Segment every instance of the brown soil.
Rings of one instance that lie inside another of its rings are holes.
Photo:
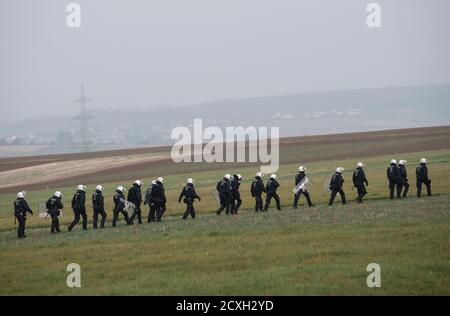
[[[173,164],[169,154],[170,146],[143,148],[71,154],[10,158],[0,158],[0,193],[13,192],[20,190],[25,186],[27,190],[42,189],[48,186],[54,187],[84,183],[107,175],[109,181],[121,180],[124,174],[137,174],[146,176],[163,168],[166,175],[180,173],[179,168],[170,168]],[[383,142],[381,146],[363,146],[352,148],[351,152],[343,152],[337,153],[321,151],[307,158],[303,162],[343,159],[355,157],[368,157],[377,155],[412,152],[450,148],[450,126],[408,129],[342,134],[298,137],[293,137],[280,139],[280,151],[291,146],[298,147],[305,145],[327,145],[346,144],[370,142],[370,143]],[[199,164],[189,168],[190,173],[205,170],[204,164]],[[391,140],[413,140],[418,138],[425,139],[420,142],[390,143]],[[209,165],[207,169],[211,170],[224,168],[224,164],[215,164],[214,166]],[[59,172],[50,176],[44,170],[57,168]],[[290,163],[292,158],[284,159],[280,156],[282,163]],[[28,174],[35,172],[36,177],[27,180]],[[123,160],[119,163],[113,161]],[[38,176],[40,171],[43,176]],[[125,155],[129,158],[124,160]]]

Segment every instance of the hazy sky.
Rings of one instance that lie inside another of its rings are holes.
[[[72,101],[79,93],[81,82],[85,84],[88,96],[95,100],[94,106],[98,108],[122,108],[168,104],[178,105],[195,103],[217,99],[329,90],[443,83],[450,83],[450,18],[450,0],[396,0],[376,1],[382,7],[382,28],[370,30],[366,24],[366,5],[374,1],[352,0],[157,0],[83,0],[73,1],[53,0],[0,0],[0,120],[13,120],[38,115],[64,114],[77,109]],[[82,6],[81,28],[69,29],[66,24],[66,5],[74,1]]]

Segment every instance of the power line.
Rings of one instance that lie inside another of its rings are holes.
[[[88,120],[92,118],[92,117],[87,114],[87,103],[89,102],[93,102],[93,100],[92,100],[87,97],[86,98],[85,91],[83,83],[81,86],[81,90],[80,97],[78,98],[73,100],[73,102],[80,103],[80,115],[74,118],[80,120],[80,140],[82,145],[85,146],[88,144]]]

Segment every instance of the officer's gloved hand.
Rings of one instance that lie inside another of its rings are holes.
[[[179,199],[178,202],[179,203],[182,201]]]
[[[30,210],[31,215],[34,215],[32,210],[31,212]]]
[[[201,201],[201,199],[202,198],[198,197],[198,200]]]

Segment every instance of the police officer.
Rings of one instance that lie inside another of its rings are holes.
[[[302,187],[294,196],[294,206],[293,204],[294,209],[297,209],[299,199],[302,194],[304,195],[307,201],[309,207],[313,207],[309,192],[308,192],[306,187]],[[298,173],[295,178],[295,186],[297,186],[305,179],[306,175],[306,169],[303,165],[298,168]]]
[[[72,202],[72,207],[74,214],[74,219],[70,225],[68,227],[68,231],[71,232],[73,228],[79,221],[81,216],[83,220],[82,224],[83,230],[87,230],[87,217],[85,204],[86,196],[85,192],[86,186],[81,184],[77,186],[77,190],[73,197]]]
[[[127,224],[127,225],[131,225],[131,222],[128,216],[128,213],[124,210],[125,208],[125,202],[126,202],[124,193],[125,189],[123,186],[119,185],[116,189],[116,190],[113,197],[113,201],[115,206],[113,211],[113,215],[112,226],[116,228],[116,223],[118,218],[119,212],[120,214],[121,212],[124,217]]]
[[[14,214],[17,219],[19,224],[18,229],[18,237],[19,239],[26,238],[25,231],[25,225],[27,212],[33,215],[33,213],[31,209],[28,205],[25,199],[25,193],[23,192],[18,192],[16,198],[14,202],[14,210],[15,210]]]
[[[58,217],[60,214],[60,210],[62,210],[64,206],[61,200],[62,194],[60,191],[56,191],[53,196],[48,199],[46,203],[47,212],[51,217],[52,222],[51,226],[51,230],[50,232],[51,234],[60,233],[59,221]]]
[[[183,219],[186,219],[190,214],[193,220],[194,219],[196,214],[195,213],[194,204],[193,206],[194,201],[196,198],[200,201],[202,200],[201,199],[197,194],[194,188],[194,181],[192,178],[188,178],[186,186],[184,186],[180,194],[178,201],[179,204],[184,196],[183,202],[186,204],[186,210],[183,216]]]
[[[357,197],[357,203],[362,204],[363,202],[363,198],[367,193],[366,186],[368,186],[368,181],[364,172],[363,167],[365,166],[363,162],[358,162],[352,178],[354,186],[355,188],[356,186],[358,196]]]
[[[416,179],[417,193],[417,197],[420,198],[422,189],[422,184],[425,184],[427,190],[427,194],[429,197],[432,196],[431,189],[431,180],[429,179],[428,172],[427,163],[428,163],[426,158],[422,158],[421,157],[419,166],[416,169]]]
[[[226,216],[227,214],[228,216],[230,212],[231,192],[231,187],[230,183],[231,175],[229,174],[225,174],[223,179],[217,183],[216,188],[218,192],[220,205],[219,209],[216,212],[217,215],[220,215],[223,210],[225,209]]]
[[[141,189],[142,183],[140,180],[136,180],[133,184],[133,185],[128,192],[127,200],[135,205],[135,208],[133,213],[131,216],[130,221],[133,223],[134,220],[137,215],[138,220],[138,224],[142,224],[141,210],[142,196]]]
[[[152,180],[151,184],[147,190],[146,191],[144,197],[144,205],[148,204],[149,206],[149,212],[147,220],[148,223],[157,221],[156,220],[156,210],[155,203],[152,202],[152,192],[153,188],[157,186],[156,180]]]
[[[242,199],[240,198],[240,194],[239,189],[242,177],[240,174],[234,174],[230,184],[231,194],[231,199],[230,208],[231,214],[237,214],[238,210],[242,203]]]
[[[276,202],[276,206],[279,211],[281,210],[280,199],[277,193],[277,190],[279,186],[280,186],[278,181],[277,180],[277,176],[276,174],[272,174],[269,179],[269,180],[266,185],[266,200],[264,208],[265,213],[267,211],[270,205],[271,199],[274,198]]]
[[[152,199],[151,201],[154,205],[156,212],[156,222],[161,222],[162,217],[166,210],[166,205],[167,201],[164,188],[164,179],[161,177],[157,177],[155,185],[152,189]]]
[[[255,212],[262,212],[263,210],[263,206],[262,193],[267,191],[266,190],[262,179],[262,174],[261,172],[257,172],[254,179],[251,184],[251,194],[255,199]]]
[[[390,165],[387,170],[387,177],[389,182],[390,198],[390,199],[394,199],[395,195],[395,189],[397,189],[397,198],[401,198],[400,175],[396,160],[392,159],[390,163]]]
[[[98,228],[98,215],[100,214],[102,218],[101,219],[100,228],[104,228],[105,223],[107,215],[105,211],[104,204],[104,198],[102,193],[104,189],[102,185],[97,185],[95,191],[92,196],[93,214],[93,228],[96,229]]]
[[[339,166],[336,170],[335,174],[332,176],[329,187],[331,191],[331,194],[329,202],[329,206],[332,206],[335,198],[338,192],[340,194],[343,205],[347,204],[346,203],[346,199],[344,190],[343,189],[344,180],[342,174],[344,172],[344,168],[340,167]]]
[[[398,168],[400,181],[400,185],[399,190],[402,195],[403,198],[406,198],[410,186],[408,182],[406,165],[407,161],[405,160],[400,160],[398,165],[399,167]]]

